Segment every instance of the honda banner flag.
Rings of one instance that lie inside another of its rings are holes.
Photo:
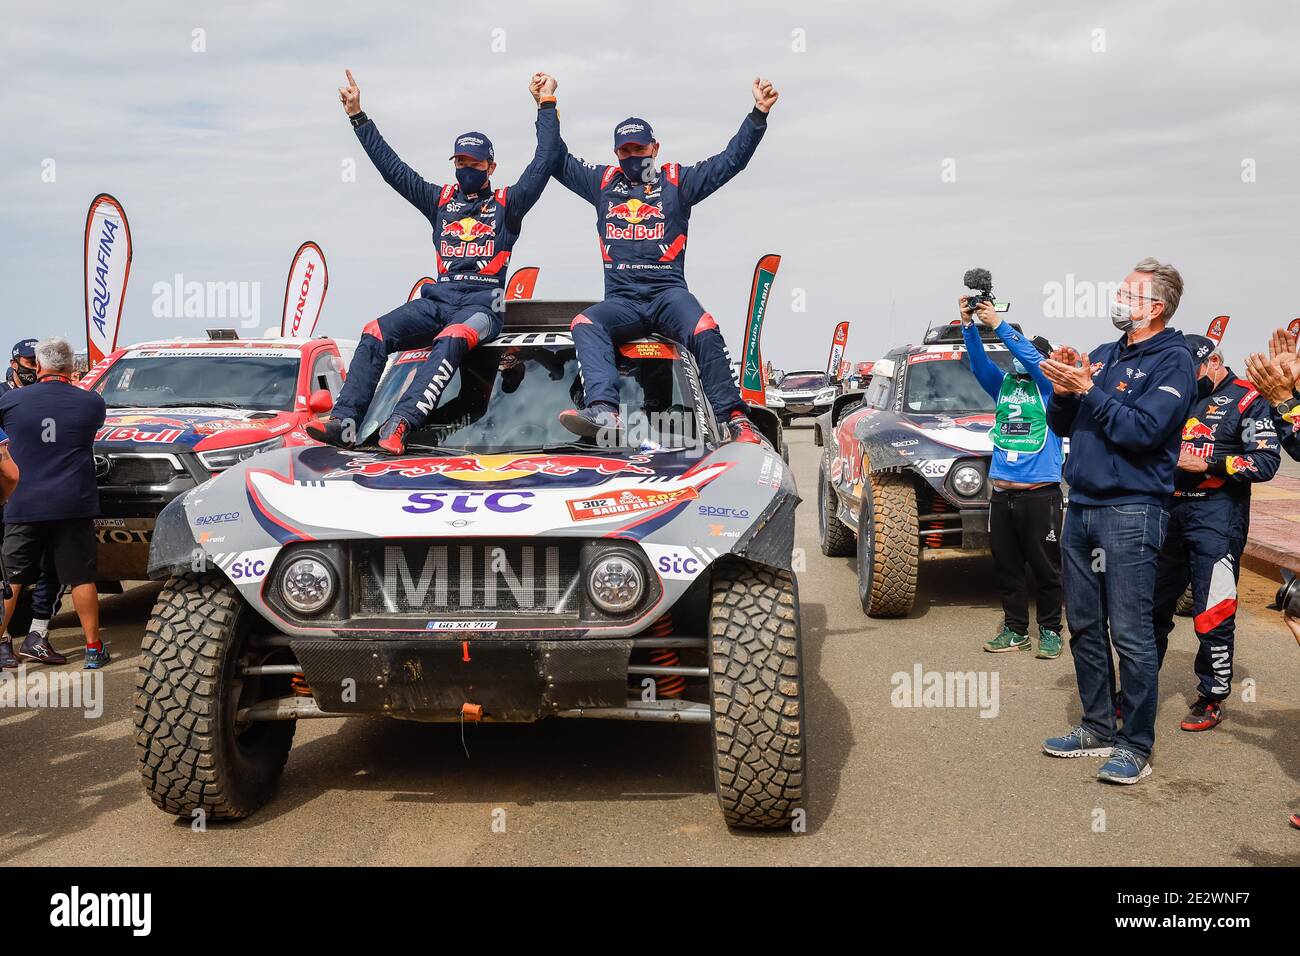
[[[841,373],[841,364],[846,348],[849,331],[849,321],[842,321],[835,327],[826,372],[828,379],[835,380],[839,378]]]
[[[110,194],[99,194],[93,199],[88,212],[85,231],[84,282],[88,361],[88,367],[92,367],[115,349],[121,320],[123,304],[133,253],[129,225],[122,205]]]
[[[307,240],[299,247],[292,260],[286,285],[281,327],[281,336],[293,338],[308,338],[312,336],[320,316],[328,285],[327,265],[322,251],[316,243]]]

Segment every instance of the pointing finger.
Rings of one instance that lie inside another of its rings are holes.
[[[345,71],[347,77],[348,83],[350,87],[356,87],[356,83],[350,70],[350,69]]]

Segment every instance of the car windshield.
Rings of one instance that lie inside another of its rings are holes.
[[[792,373],[785,376],[780,382],[779,387],[784,390],[807,389],[819,388],[825,385],[826,377],[824,373]]]
[[[470,351],[423,428],[412,433],[407,446],[433,446],[440,449],[489,454],[584,443],[596,447],[594,440],[578,438],[557,420],[562,411],[580,406],[582,395],[575,349],[567,342],[561,345],[489,345]],[[656,342],[624,344],[616,360],[620,374],[620,403],[623,408],[626,446],[641,449],[685,447],[700,442],[701,429],[694,402],[686,396],[696,394],[694,375],[677,357],[677,346]],[[372,441],[429,353],[425,349],[402,353],[389,364],[358,432],[363,443]]]
[[[922,413],[977,413],[994,411],[995,400],[983,389],[971,371],[968,353],[964,351],[938,353],[932,352],[919,353],[909,358],[904,390],[904,407],[906,411]],[[987,350],[986,354],[1004,373],[1012,369],[1012,356],[1005,350]]]
[[[298,351],[283,350],[283,355],[234,355],[227,349],[215,354],[196,349],[188,354],[175,349],[164,355],[125,355],[114,363],[94,386],[109,407],[137,406],[150,407],[214,406],[256,410],[291,410],[294,405],[300,360]]]

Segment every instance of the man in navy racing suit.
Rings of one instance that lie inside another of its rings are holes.
[[[532,161],[514,185],[494,190],[489,179],[496,168],[491,140],[479,131],[456,137],[452,158],[457,182],[441,186],[429,183],[398,157],[360,106],[359,90],[348,70],[348,86],[338,90],[357,137],[384,180],[431,221],[437,261],[436,282],[425,284],[417,298],[365,325],[345,383],[328,421],[308,423],[305,430],[315,439],[348,448],[357,440],[356,428],[370,404],[389,353],[433,345],[429,355],[379,431],[379,446],[389,453],[402,454],[410,431],[424,424],[466,354],[479,343],[489,341],[499,333],[503,322],[504,284],[512,249],[520,234],[524,216],[540,198],[561,147],[554,91],[557,82],[547,74],[535,74],[529,87],[537,103],[537,148]]]
[[[1247,536],[1252,484],[1272,479],[1281,464],[1279,442],[1269,403],[1249,382],[1235,377],[1213,341],[1201,335],[1184,336],[1198,368],[1197,395],[1183,428],[1167,533],[1158,559],[1153,613],[1158,663],[1162,665],[1174,624],[1175,605],[1190,581],[1193,592],[1193,626],[1200,645],[1193,664],[1198,681],[1198,696],[1180,725],[1183,731],[1209,731],[1223,719],[1222,702],[1230,695],[1233,667],[1237,581]]]
[[[656,331],[688,347],[698,365],[704,391],[716,415],[727,423],[736,440],[759,441],[732,376],[726,345],[715,321],[690,291],[683,274],[690,210],[746,167],[765,131],[769,111],[779,96],[771,84],[758,77],[753,84],[754,107],[723,152],[688,167],[671,163],[655,168],[659,147],[649,123],[634,116],[617,125],[613,134],[617,166],[592,166],[572,156],[562,142],[555,175],[564,186],[595,206],[599,244],[605,273],[605,299],[574,318],[571,327],[584,383],[584,408],[562,412],[561,421],[571,432],[591,438],[604,428],[619,432],[623,425],[619,410],[619,376],[615,362],[615,346]]]

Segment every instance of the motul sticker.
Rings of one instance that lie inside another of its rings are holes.
[[[908,361],[908,365],[937,360],[959,360],[962,356],[962,352],[958,351],[940,351],[938,352],[929,352],[919,353],[909,356]]]
[[[579,521],[619,516],[658,508],[698,497],[696,489],[689,487],[670,491],[642,489],[625,489],[612,494],[566,501],[572,520]]]

